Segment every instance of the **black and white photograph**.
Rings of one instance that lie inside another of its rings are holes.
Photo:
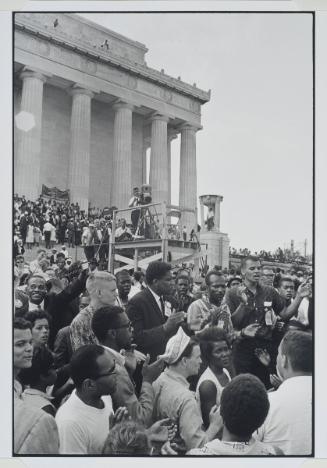
[[[314,336],[315,332],[314,283],[315,16],[311,11],[92,11],[86,11],[17,11],[12,14],[13,181],[11,198],[13,260],[12,377],[13,457],[53,456],[100,457],[168,457],[175,461],[182,457],[313,457],[315,453],[314,412]]]

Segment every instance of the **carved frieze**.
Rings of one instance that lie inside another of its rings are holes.
[[[44,39],[27,34],[20,31],[16,31],[15,38],[15,47],[40,56],[75,69],[125,88],[138,91],[143,94],[199,115],[201,108],[200,102],[195,99],[174,91],[160,84],[156,84],[141,77],[137,77],[133,74],[122,69],[109,64],[94,60],[72,50],[67,49],[59,44],[54,44],[49,42]]]

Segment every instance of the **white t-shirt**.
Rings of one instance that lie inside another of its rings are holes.
[[[60,450],[60,454],[93,454],[91,455],[101,454],[104,444],[109,432],[109,417],[112,412],[112,401],[110,396],[101,396],[105,406],[102,410],[85,404],[78,398],[75,389],[70,397],[58,410],[55,418],[59,430]]]
[[[216,403],[219,407],[220,403],[221,393],[222,393],[223,387],[215,375],[210,368],[211,367],[207,367],[207,368],[200,377],[196,389],[196,393],[195,395],[198,402],[201,407],[199,390],[201,383],[207,380],[213,382],[216,387],[217,391]],[[224,367],[223,371],[228,378],[230,382],[231,378],[229,373]]]

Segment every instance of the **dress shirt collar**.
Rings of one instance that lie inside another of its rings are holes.
[[[161,305],[160,296],[157,294],[148,286],[149,291],[151,292],[155,299],[158,305],[160,310],[161,310]]]
[[[29,301],[29,311],[42,310],[40,309],[44,310],[44,301],[43,301],[38,305],[35,304]]]
[[[55,398],[51,396],[46,393],[41,391],[37,389],[31,388],[27,388],[24,390],[24,394],[32,395],[36,395],[41,396],[46,399],[50,401],[54,399]]]

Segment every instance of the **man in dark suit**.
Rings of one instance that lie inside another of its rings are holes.
[[[134,330],[134,338],[139,350],[146,354],[150,354],[150,362],[154,361],[158,355],[164,353],[166,344],[170,337],[176,333],[180,324],[184,321],[186,314],[182,311],[175,312],[165,304],[164,298],[172,294],[172,284],[171,265],[160,261],[150,262],[146,271],[146,280],[148,287],[131,298],[126,308],[126,312],[130,319]]]

